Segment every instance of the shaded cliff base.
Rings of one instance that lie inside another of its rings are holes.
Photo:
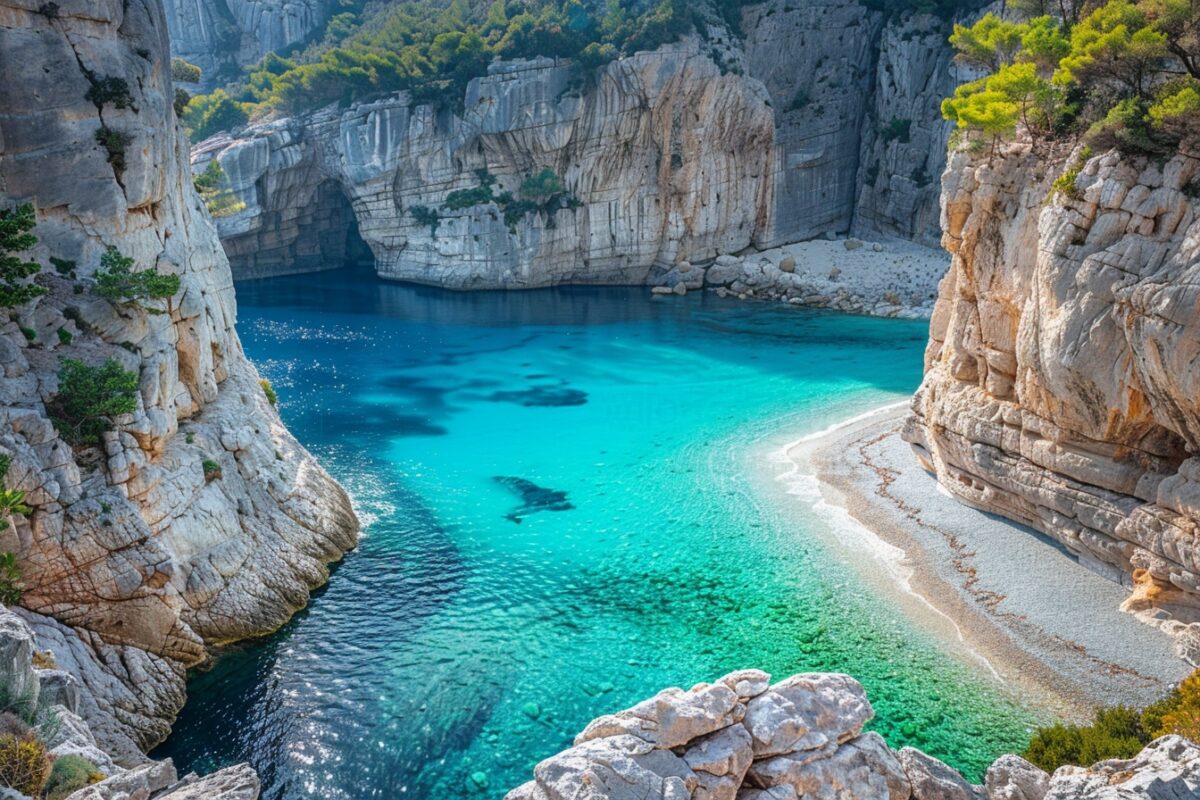
[[[834,517],[838,534],[833,544],[873,583],[949,644],[949,649],[1024,692],[1058,716],[1083,721],[1095,707],[1123,703],[1137,707],[1152,702],[1191,670],[1176,652],[1174,638],[1120,609],[1129,589],[1084,565],[1041,533],[955,501],[913,460],[910,446],[899,438],[907,411],[902,405],[888,408],[787,448],[787,470],[781,478],[791,490]]]
[[[902,240],[866,240],[851,238],[810,240],[762,251],[722,256],[706,265],[679,264],[668,271],[652,272],[648,279],[655,294],[685,294],[688,290],[711,289],[722,296],[779,301],[792,305],[833,309],[842,312],[894,318],[927,319],[931,316],[941,278],[947,273],[950,259],[947,252]]]

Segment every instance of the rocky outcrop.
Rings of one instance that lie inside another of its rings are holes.
[[[357,524],[346,495],[284,428],[235,335],[236,310],[229,267],[209,218],[191,185],[186,143],[173,118],[166,25],[159,0],[59,1],[53,14],[26,0],[0,0],[0,71],[14,78],[0,85],[0,181],[4,208],[26,201],[36,206],[38,245],[27,254],[46,267],[37,279],[49,292],[0,321],[0,455],[10,460],[4,487],[25,492],[31,514],[13,516],[0,535],[0,551],[15,552],[22,575],[24,615],[57,663],[78,679],[79,709],[99,744],[120,766],[139,763],[145,749],[162,740],[184,699],[185,669],[207,660],[211,646],[272,631],[307,602],[308,591],[327,579],[327,565],[355,543]],[[99,446],[72,447],[55,429],[46,405],[60,390],[56,374],[66,358],[97,364],[111,358],[138,377],[135,410],[117,418]],[[141,268],[179,276],[181,286],[160,314],[98,297],[92,279],[107,248],[116,248]]]
[[[365,241],[382,277],[459,288],[523,288],[565,283],[697,285],[673,273],[682,264],[704,269],[721,256],[743,255],[817,237],[857,232],[929,240],[936,222],[937,186],[929,177],[941,171],[947,130],[936,107],[955,82],[944,21],[921,15],[885,17],[850,0],[775,1],[746,9],[741,40],[716,27],[677,43],[615,61],[591,76],[581,75],[567,62],[542,59],[496,63],[466,90],[462,113],[411,104],[407,93],[346,109],[330,108],[298,118],[279,120],[203,142],[193,154],[195,170],[218,158],[245,210],[217,221],[237,277],[256,277],[342,265],[351,242]],[[496,180],[493,195],[516,194],[525,179],[547,167],[562,177],[565,193],[550,209],[514,214],[510,202],[482,197],[474,206],[443,208],[452,192],[479,189],[483,169]]]
[[[30,734],[43,741],[51,760],[70,755],[85,758],[95,766],[104,779],[69,795],[69,800],[127,800],[134,798],[162,800],[257,800],[261,784],[253,770],[244,764],[221,770],[204,778],[191,774],[180,780],[171,761],[149,762],[127,769],[115,765],[109,755],[99,747],[86,720],[79,715],[87,712],[80,705],[81,687],[73,674],[53,662],[52,651],[44,648],[28,624],[13,612],[0,607],[0,686],[10,713],[19,712],[33,725]],[[35,657],[54,666],[35,666]]]
[[[1178,635],[1181,652],[1195,664],[1200,658],[1200,541],[1200,401],[1200,231],[1195,190],[1200,161],[1180,155],[1162,164],[1105,153],[1081,163],[1080,155],[1031,153],[1028,145],[1014,145],[993,157],[956,152],[943,179],[944,243],[954,259],[933,315],[924,379],[905,433],[920,458],[955,497],[1044,531],[1093,567],[1134,587],[1128,606]],[[1050,197],[1051,183],[1067,169],[1079,173]]]
[[[1002,756],[988,769],[984,786],[972,785],[947,765],[911,747],[893,752],[877,733],[862,731],[874,714],[861,686],[847,675],[812,673],[796,675],[773,684],[765,672],[746,669],[688,690],[668,689],[629,709],[594,720],[574,739],[574,746],[537,764],[533,780],[508,793],[506,800],[624,799],[689,800],[797,800],[801,798],[837,798],[841,800],[1072,800],[1081,799],[1162,800],[1192,797],[1200,790],[1200,746],[1174,735],[1158,739],[1130,761],[1103,762],[1090,769],[1062,767],[1052,777],[1015,755]]]
[[[268,53],[279,51],[308,40],[321,28],[338,7],[336,0],[164,0],[165,16],[170,35],[172,54],[202,67],[202,86],[211,87],[234,77],[240,68],[255,63]]]

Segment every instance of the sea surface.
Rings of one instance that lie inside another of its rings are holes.
[[[667,686],[688,686],[752,665],[782,677],[800,671],[841,670],[861,679],[878,714],[872,725],[894,747],[915,745],[977,778],[995,755],[1023,748],[1038,716],[976,666],[952,656],[870,588],[818,536],[823,519],[771,482],[770,454],[786,442],[910,394],[919,381],[927,324],[857,317],[700,295],[654,299],[644,289],[578,288],[511,293],[458,293],[378,282],[369,274],[336,271],[238,284],[239,326],[246,351],[277,389],[283,419],[352,494],[365,527],[363,537],[305,611],[274,636],[230,649],[210,671],[194,673],[173,737],[154,754],[173,757],[180,769],[204,772],[247,759],[261,773],[267,798],[497,798],[530,777],[533,764],[565,747],[591,718],[632,704]]]

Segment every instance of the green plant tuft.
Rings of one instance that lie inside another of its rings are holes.
[[[56,428],[65,441],[75,446],[100,444],[102,433],[112,428],[112,417],[133,412],[137,406],[138,374],[124,370],[116,360],[111,358],[99,366],[91,366],[74,359],[64,359],[58,373],[59,390],[47,404],[47,409]]]
[[[0,785],[7,786],[32,797],[39,797],[48,779],[51,769],[50,759],[44,744],[32,736],[20,738],[10,735],[2,735],[0,739]]]
[[[104,776],[90,760],[76,754],[68,754],[57,758],[53,761],[49,775],[44,788],[45,800],[64,800],[67,796],[80,789],[104,779]]]
[[[273,407],[278,407],[278,396],[272,384],[268,379],[262,378],[260,381],[260,385],[265,396]]]

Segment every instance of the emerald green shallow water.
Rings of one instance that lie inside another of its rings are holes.
[[[879,715],[872,725],[894,746],[916,745],[975,776],[997,754],[1023,747],[1035,717],[978,670],[951,657],[857,578],[852,568],[819,543],[822,519],[772,481],[770,455],[786,442],[911,393],[919,379],[926,324],[850,317],[696,295],[659,300],[638,289],[569,289],[513,294],[457,294],[374,282],[369,276],[332,273],[239,284],[240,328],[247,351],[280,392],[282,417],[351,492],[365,524],[364,538],[306,610],[276,636],[229,651],[212,671],[193,676],[188,705],[160,754],[198,772],[249,759],[265,779],[265,798],[497,798],[529,777],[533,763],[564,748],[587,721],[673,685],[688,686],[738,668],[757,666],[779,677],[808,670],[843,670],[862,680]]]

